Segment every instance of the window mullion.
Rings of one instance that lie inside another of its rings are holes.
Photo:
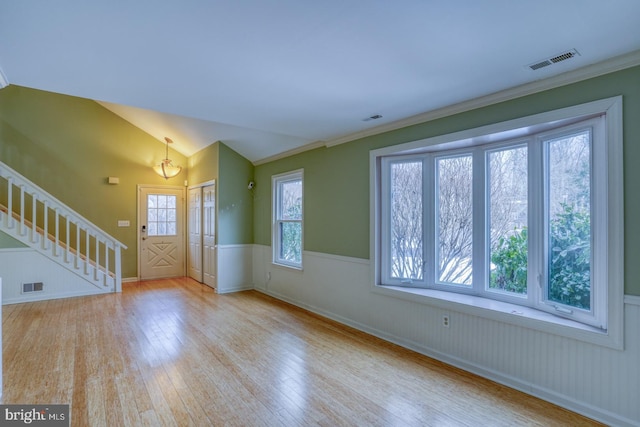
[[[381,208],[380,214],[381,222],[381,240],[382,244],[380,256],[381,258],[381,267],[380,272],[382,280],[386,283],[391,283],[391,239],[391,182],[391,163],[388,158],[382,159],[381,170]]]
[[[473,249],[472,285],[473,293],[482,294],[485,290],[485,285],[488,279],[486,271],[487,270],[486,239],[486,216],[488,193],[486,190],[486,180],[485,150],[481,148],[476,148],[473,152],[473,164],[472,168],[473,178],[472,202],[473,214]]]
[[[425,265],[424,272],[425,283],[429,286],[433,286],[436,274],[436,263],[435,236],[435,210],[437,205],[435,201],[435,169],[434,164],[435,160],[433,155],[427,155],[424,160],[423,167],[423,207],[423,229]]]
[[[593,311],[597,324],[606,329],[607,322],[608,288],[602,284],[609,282],[609,257],[614,256],[613,252],[609,248],[607,240],[608,234],[607,230],[598,224],[606,224],[616,220],[609,217],[610,206],[618,206],[609,200],[610,195],[614,195],[616,190],[609,192],[607,187],[610,183],[607,174],[607,163],[601,159],[610,159],[607,146],[604,126],[595,124],[593,128],[591,145],[592,149],[592,200],[596,201],[592,205],[592,229],[593,233],[592,242],[592,260],[600,260],[600,262],[593,262],[592,281],[596,285],[592,286]]]
[[[529,178],[528,185],[528,266],[527,289],[527,299],[529,304],[535,306],[542,304],[543,296],[543,286],[545,282],[544,257],[545,250],[544,246],[545,218],[544,188],[545,182],[544,178],[543,145],[535,139],[531,139],[528,143],[528,174]]]

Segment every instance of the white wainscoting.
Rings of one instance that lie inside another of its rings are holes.
[[[27,248],[17,248],[15,249],[0,249],[0,275],[3,279],[2,296],[2,304],[10,304],[70,297],[110,293],[108,287],[103,290],[89,283],[63,267],[34,250]],[[44,284],[43,291],[22,294],[22,284],[40,282]]]
[[[0,276],[0,398],[2,397],[3,391],[3,369],[2,360],[3,356],[2,333],[2,304],[1,297],[2,283],[2,279]]]
[[[253,251],[253,282],[257,290],[437,359],[496,381],[614,426],[640,426],[640,305],[637,297],[625,297],[624,314],[625,328],[624,351],[617,350],[476,316],[451,311],[371,292],[369,264],[368,260],[308,252],[303,253],[303,270],[299,271],[275,266],[271,263],[271,247],[254,244]],[[450,315],[450,328],[442,327],[443,314]]]
[[[252,265],[253,251],[253,245],[218,245],[218,251],[217,270],[218,274],[217,281],[217,293],[226,293],[239,291],[253,289]]]

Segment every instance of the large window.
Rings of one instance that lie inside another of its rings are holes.
[[[277,175],[272,178],[273,198],[273,259],[274,263],[296,268],[302,268],[302,255],[303,245],[302,241],[303,231],[303,172],[300,170],[289,173]]]
[[[622,261],[613,257],[622,254],[622,225],[615,223],[622,220],[621,137],[615,123],[620,106],[619,98],[574,107],[575,115],[568,109],[536,116],[508,123],[436,138],[378,150],[372,153],[372,209],[374,275],[376,285],[393,289],[422,289],[451,292],[519,305],[573,320],[604,332],[609,328],[611,307],[622,300]]]

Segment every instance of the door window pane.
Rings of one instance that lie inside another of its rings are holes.
[[[165,195],[157,195],[158,207],[159,208],[166,208],[167,206],[166,202],[167,198],[167,196]]]
[[[438,265],[437,277],[439,282],[471,286],[472,280],[473,212],[472,199],[472,155],[436,159],[436,170],[437,183],[436,194],[438,206],[437,211],[437,243]]]
[[[175,236],[177,232],[176,219],[177,221],[177,195],[148,194],[147,199],[147,234],[150,236],[160,236],[164,235],[171,236]]]
[[[499,291],[521,294],[527,294],[528,227],[527,229],[528,207],[527,146],[488,152],[488,193],[489,202],[488,221],[490,241],[490,272],[489,289]]]
[[[176,225],[175,221],[173,222],[169,222],[166,224],[167,228],[166,229],[167,235],[175,235],[177,234]]]

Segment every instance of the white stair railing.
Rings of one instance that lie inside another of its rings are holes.
[[[118,292],[122,290],[121,251],[127,247],[87,220],[44,190],[0,161],[0,229],[17,240],[39,252],[100,288]]]

